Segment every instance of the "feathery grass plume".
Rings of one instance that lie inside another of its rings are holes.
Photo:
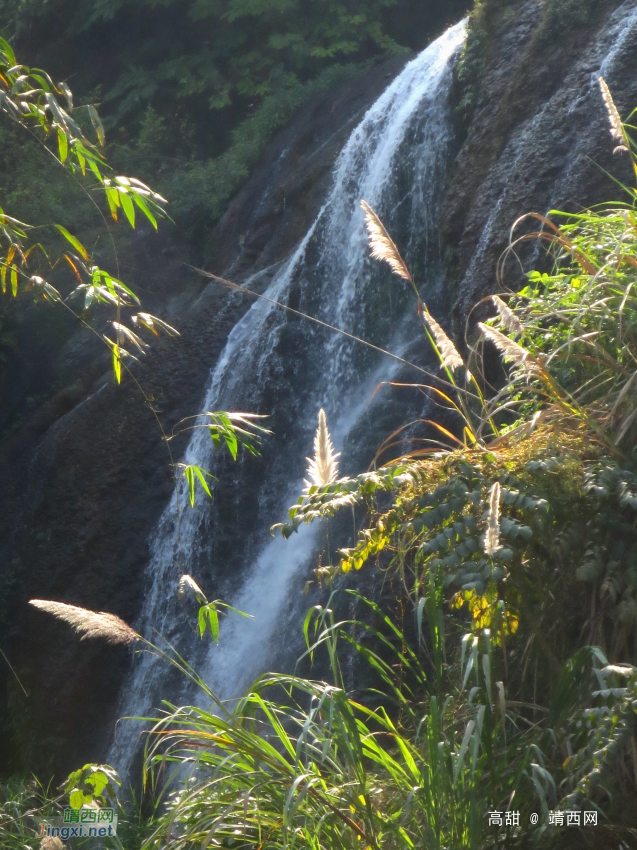
[[[513,361],[515,365],[531,373],[539,371],[539,365],[532,357],[529,351],[507,337],[499,331],[483,323],[478,323],[478,327],[484,337],[494,343],[505,359]]]
[[[198,602],[205,604],[207,603],[207,599],[205,595],[193,578],[187,574],[181,576],[179,583],[178,595],[181,599],[185,596],[186,588],[189,588],[194,594]]]
[[[497,310],[503,326],[508,333],[515,334],[520,334],[524,331],[521,321],[503,300],[498,295],[493,295],[491,299]]]
[[[360,204],[364,211],[365,221],[372,258],[386,262],[394,273],[404,279],[413,283],[411,275],[395,244],[377,215],[365,200],[361,200]]]
[[[139,635],[121,619],[115,615],[103,612],[96,612],[60,602],[34,599],[28,603],[41,610],[45,611],[66,622],[84,639],[91,638],[102,638],[111,644],[130,644],[141,639]]]
[[[492,556],[501,548],[499,537],[500,533],[499,519],[500,515],[500,507],[501,487],[499,482],[495,482],[490,491],[489,510],[487,518],[487,530],[484,537],[483,546],[485,554]]]
[[[609,88],[604,78],[600,75],[599,80],[600,90],[608,113],[610,126],[610,131],[612,138],[619,142],[618,146],[615,148],[614,153],[628,152],[627,140],[622,121],[618,110],[615,104]]]
[[[66,850],[66,846],[61,840],[61,839],[55,836],[45,836],[42,841],[40,845],[40,850]]]
[[[464,363],[457,350],[442,328],[425,308],[423,314],[438,349],[443,360],[441,367],[453,371],[464,366]]]
[[[306,458],[309,462],[307,473],[311,480],[311,484],[306,479],[305,483],[308,490],[313,485],[322,487],[335,481],[338,475],[338,464],[337,459],[341,453],[334,453],[332,441],[328,430],[325,413],[322,408],[319,413],[319,422],[314,441],[314,458]]]

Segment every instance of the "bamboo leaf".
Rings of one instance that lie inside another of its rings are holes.
[[[132,228],[135,228],[135,208],[130,196],[123,187],[119,191],[115,190],[119,196],[123,210]]]
[[[120,349],[117,344],[112,344],[113,368],[116,379],[118,384],[122,383],[121,382],[121,358]]]
[[[78,239],[70,233],[67,229],[57,223],[55,227],[70,243],[78,252],[82,256],[84,260],[88,260],[89,256],[87,251]]]
[[[67,158],[68,152],[68,139],[66,134],[62,130],[58,129],[58,143],[59,155],[61,162],[65,162]]]
[[[103,146],[105,142],[105,135],[102,122],[94,106],[88,104],[87,108],[91,122],[96,132],[99,144]]]

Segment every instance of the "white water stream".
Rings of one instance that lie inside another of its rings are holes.
[[[368,200],[394,234],[399,229],[406,258],[415,269],[431,300],[440,281],[437,259],[437,213],[452,136],[449,100],[453,61],[466,36],[464,21],[451,29],[408,64],[369,110],[349,138],[335,165],[332,189],[320,213],[295,252],[273,278],[265,294],[271,299],[285,302],[297,291],[302,309],[324,321],[400,353],[412,346],[418,330],[415,321],[403,318],[408,300],[397,281],[371,267],[359,199]],[[210,537],[216,534],[210,519],[210,503],[201,498],[191,510],[183,488],[177,488],[154,533],[147,573],[147,592],[137,629],[151,638],[154,629],[172,641],[190,658],[195,653],[197,670],[219,696],[232,699],[244,691],[254,677],[271,666],[275,645],[287,640],[276,632],[293,583],[307,568],[318,546],[316,526],[305,528],[288,541],[263,534],[261,545],[247,551],[238,586],[228,602],[255,617],[248,621],[231,614],[223,620],[218,647],[210,644],[203,656],[198,637],[178,634],[182,621],[176,615],[176,590],[181,572],[193,572],[206,591],[221,565],[210,554]],[[324,406],[337,450],[341,450],[363,416],[373,416],[380,405],[369,401],[378,383],[396,374],[396,361],[372,355],[336,333],[329,336],[303,324],[296,379],[288,381],[291,401],[285,418],[289,450],[297,460],[273,459],[263,476],[259,500],[269,521],[280,520],[302,489],[303,457],[310,453],[318,409]],[[216,367],[212,370],[202,410],[230,409],[270,412],[269,399],[291,365],[279,349],[290,319],[286,311],[258,299],[233,329]],[[176,695],[164,693],[165,667],[149,655],[137,656],[120,701],[119,716],[145,716],[164,698],[176,699]],[[138,743],[139,723],[120,722],[108,759],[125,777]],[[205,428],[194,431],[182,462],[212,469],[214,461],[210,438]],[[249,469],[250,458],[240,468]],[[223,481],[219,498],[224,499]]]

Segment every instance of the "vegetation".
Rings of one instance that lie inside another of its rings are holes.
[[[467,367],[444,332],[418,304],[445,371],[446,382],[424,388],[459,417],[461,426],[446,434],[460,449],[423,448],[372,473],[308,488],[281,529],[287,537],[303,522],[330,515],[356,501],[366,504],[373,519],[328,578],[360,569],[373,558],[405,594],[394,610],[413,611],[400,623],[375,603],[360,597],[361,620],[336,621],[331,602],[310,612],[304,624],[309,656],[327,648],[332,670],[331,685],[297,677],[267,676],[259,680],[230,716],[214,716],[191,706],[167,711],[149,739],[147,766],[197,764],[193,783],[174,793],[148,844],[159,847],[169,834],[179,847],[238,839],[242,844],[364,846],[513,847],[534,837],[549,844],[559,837],[549,811],[593,810],[606,825],[597,834],[599,842],[633,839],[635,824],[625,818],[631,794],[637,670],[631,663],[637,638],[634,444],[637,417],[630,392],[635,362],[634,287],[637,245],[637,218],[631,204],[568,219],[561,228],[546,218],[539,232],[521,237],[545,239],[556,260],[553,274],[530,273],[526,290],[494,301],[497,317],[482,325]],[[489,388],[480,370],[482,344],[495,344],[509,366],[505,383],[484,400]],[[404,279],[410,277],[392,242],[367,208],[374,253]],[[341,662],[352,654],[369,665],[378,680],[365,693],[346,682]],[[632,157],[634,146],[602,82],[615,142]],[[488,810],[520,812],[520,825],[503,817],[501,830],[488,826]]]
[[[116,847],[363,848],[432,846],[435,850],[538,846],[582,846],[587,830],[562,831],[554,813],[594,811],[600,822],[590,839],[593,847],[629,846],[637,836],[634,808],[637,651],[637,294],[637,190],[628,188],[626,203],[577,215],[528,216],[538,228],[513,239],[498,271],[504,285],[508,259],[522,240],[542,240],[554,261],[551,273],[529,272],[526,288],[487,299],[494,317],[470,326],[465,358],[428,310],[415,281],[375,212],[364,203],[372,253],[414,290],[423,327],[442,365],[420,388],[442,410],[419,447],[355,478],[339,477],[325,414],[321,411],[306,489],[277,530],[288,538],[304,523],[314,522],[358,503],[369,517],[357,540],[315,578],[332,589],[328,603],[311,609],[302,625],[307,647],[302,663],[327,671],[325,676],[266,674],[234,705],[224,704],[172,648],[152,645],[117,617],[46,600],[31,600],[34,606],[67,622],[80,636],[143,646],[175,666],[199,688],[210,707],[168,705],[151,723],[144,756],[144,806],[121,811],[128,824]],[[17,65],[6,42],[1,44],[2,108],[21,125],[28,119],[57,149],[46,149],[78,179],[91,170],[113,218],[122,213],[133,226],[137,208],[154,226],[164,200],[138,180],[105,177],[99,118],[86,106],[98,143],[90,142],[73,116],[71,92],[40,72]],[[3,213],[2,284],[14,297],[24,285],[59,305],[78,295],[116,308],[115,339],[105,337],[119,381],[125,340],[141,351],[143,340],[121,322],[121,308],[131,308],[136,297],[125,284],[93,264],[80,240],[60,224],[55,231],[75,250],[59,254],[80,281],[68,296],[28,265],[37,256],[52,261],[21,220]],[[108,766],[87,765],[70,776],[59,796],[30,779],[0,785],[0,837],[3,847],[33,847],[35,816],[54,817],[67,797],[71,805],[101,804],[114,797],[117,778]],[[255,453],[263,430],[248,414],[208,413],[211,439],[235,458],[240,445]],[[276,40],[269,40],[270,51],[244,83],[235,80],[229,59],[226,98],[273,94],[269,85],[277,75]],[[630,157],[637,177],[637,148],[603,80],[599,81],[618,155]],[[188,574],[179,586],[198,600],[200,634],[218,640],[221,600],[210,602]],[[388,591],[382,605],[352,587],[358,572],[373,565],[385,573]],[[307,49],[306,21],[298,21],[298,77],[320,54]],[[330,29],[328,15],[316,35],[327,54],[349,51]],[[209,492],[205,471],[184,467],[192,502],[197,483]],[[377,26],[347,23],[378,47],[384,45]],[[223,27],[261,8],[237,6]],[[144,127],[162,129],[161,116],[147,110]],[[354,604],[356,615],[339,616],[343,595]],[[152,332],[162,320],[140,312],[141,322]],[[488,367],[487,349],[501,355],[502,368]],[[399,431],[380,450],[404,446]],[[95,10],[96,20],[119,11],[111,5]]]
[[[406,49],[421,49],[433,34],[460,17],[469,4],[468,0],[422,3],[412,0],[353,0],[345,4],[331,0],[315,0],[308,4],[297,0],[217,3],[138,0],[130,4],[114,0],[92,3],[1,0],[0,17],[5,36],[29,54],[30,61],[51,68],[61,80],[79,71],[78,102],[99,104],[109,136],[111,160],[123,171],[133,170],[171,199],[180,233],[202,250],[213,222],[222,214],[229,198],[239,188],[275,131],[286,123],[294,109],[311,96],[353,75],[373,61]],[[26,195],[36,194],[28,177],[20,187]],[[144,34],[142,48],[138,43],[141,30]]]
[[[421,387],[446,413],[422,447],[358,478],[339,478],[325,415],[321,412],[306,489],[279,530],[288,537],[300,526],[360,502],[371,517],[354,547],[341,550],[339,562],[316,572],[321,582],[346,584],[373,561],[386,573],[389,589],[383,606],[351,588],[334,588],[326,605],[311,608],[303,625],[307,648],[303,663],[328,663],[325,679],[271,673],[260,678],[234,706],[221,703],[183,659],[147,643],[197,684],[215,708],[166,705],[147,738],[144,791],[153,813],[141,838],[143,847],[390,847],[479,848],[542,846],[630,846],[637,834],[633,811],[637,669],[633,664],[637,640],[637,498],[635,372],[637,360],[637,219],[634,189],[628,189],[629,203],[575,216],[536,217],[541,229],[518,238],[544,240],[555,261],[551,274],[530,273],[524,290],[490,297],[495,317],[478,325],[465,359],[428,311],[393,241],[369,206],[365,207],[372,252],[415,290],[424,327],[440,359],[442,374]],[[35,605],[65,620],[83,634],[127,642],[141,640],[125,623],[106,615],[36,599]],[[601,79],[617,152],[632,159],[637,176],[636,147]],[[200,631],[217,639],[217,610],[187,575],[181,589],[191,588],[200,606]],[[499,385],[492,387],[483,369],[485,346],[495,346],[506,364]],[[110,769],[88,766],[70,778],[66,790],[96,799],[85,777]],[[558,812],[580,812],[580,823],[564,833]],[[356,604],[357,616],[338,617],[342,593]],[[595,812],[600,824],[582,832],[581,811]]]

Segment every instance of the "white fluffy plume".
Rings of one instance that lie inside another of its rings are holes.
[[[498,330],[483,323],[477,323],[482,335],[496,346],[506,360],[513,362],[515,366],[521,369],[528,374],[537,373],[540,369],[540,365],[532,356],[529,351],[507,337]]]
[[[611,136],[618,144],[613,153],[628,152],[628,149],[626,136],[619,112],[615,104],[609,88],[604,78],[600,76],[599,81],[600,90],[607,110],[609,119]]]
[[[204,604],[208,602],[202,590],[191,576],[187,574],[183,574],[180,578],[178,590],[178,595],[181,599],[185,597],[187,587],[192,592],[199,603]]]
[[[337,459],[341,453],[335,453],[327,425],[325,412],[322,408],[319,413],[319,421],[314,440],[314,458],[307,458],[308,466],[307,471],[310,481],[304,481],[308,490],[313,485],[322,487],[335,481],[338,476],[338,464]]]
[[[30,605],[47,612],[69,624],[83,639],[92,638],[101,638],[112,644],[129,644],[140,640],[140,636],[120,618],[113,614],[102,612],[96,612],[60,602],[34,599],[29,601]]]
[[[505,302],[499,296],[495,295],[491,299],[497,309],[502,325],[507,332],[513,334],[520,334],[524,331],[521,321]]]
[[[491,488],[490,493],[489,509],[487,519],[487,528],[483,542],[483,547],[486,554],[492,556],[501,548],[500,541],[500,509],[501,487],[500,482],[495,482]]]
[[[442,367],[448,369],[453,372],[464,365],[463,361],[452,341],[449,338],[441,327],[425,308],[423,315],[434,339],[442,360]]]
[[[372,257],[387,263],[395,274],[408,281],[412,281],[411,275],[395,244],[377,215],[365,200],[361,200],[361,206],[364,211],[366,228]]]

